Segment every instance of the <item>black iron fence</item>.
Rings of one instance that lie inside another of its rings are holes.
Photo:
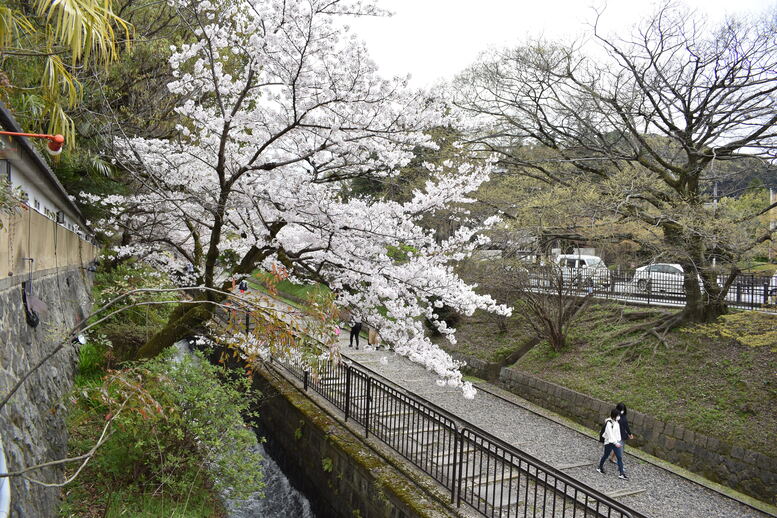
[[[312,372],[301,361],[287,360],[279,363],[290,373],[302,381],[305,390],[315,391],[344,413],[346,421],[350,419],[363,426],[365,435],[378,438],[448,490],[451,502],[457,505],[468,504],[485,517],[572,517],[643,518],[640,514],[576,480],[557,469],[517,449],[471,424],[464,423],[438,407],[410,395],[354,366],[343,363],[323,362]]]
[[[578,295],[593,292],[594,297],[612,300],[662,306],[683,306],[686,302],[686,292],[684,274],[673,265],[651,265],[642,269],[628,271],[610,270],[603,268],[587,268],[529,271],[524,272],[528,288],[532,290],[552,294],[563,292]],[[777,275],[771,277],[748,274],[739,274],[730,285],[723,300],[729,307],[752,310],[777,311]],[[697,276],[697,281],[702,298],[715,295],[707,292],[701,278]],[[727,276],[721,275],[716,278],[717,287],[722,288],[727,281]]]

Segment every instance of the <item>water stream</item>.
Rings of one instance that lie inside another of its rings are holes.
[[[316,518],[306,497],[292,486],[287,478],[278,465],[269,455],[261,444],[256,447],[263,457],[264,480],[265,484],[264,493],[265,497],[260,499],[259,494],[237,502],[233,501],[228,502],[229,511],[228,518],[273,518],[277,517]]]

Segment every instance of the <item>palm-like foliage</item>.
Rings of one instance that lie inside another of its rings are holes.
[[[27,117],[30,123],[40,125],[35,129],[64,134],[68,142],[74,142],[75,130],[74,123],[65,111],[76,106],[82,98],[83,88],[74,71],[94,63],[103,67],[118,58],[119,36],[124,36],[125,45],[129,46],[132,30],[132,26],[115,14],[112,9],[112,0],[35,0],[31,9],[28,3],[15,4],[12,0],[0,0],[0,52],[4,60],[10,59],[36,60],[31,73],[38,77],[35,86],[24,85],[24,90],[19,99],[19,108],[32,107],[39,117]],[[9,89],[17,89],[16,84]]]

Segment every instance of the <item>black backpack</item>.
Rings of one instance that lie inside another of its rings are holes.
[[[607,420],[606,419],[602,426],[599,433],[599,441],[600,443],[604,443],[604,439],[603,435],[606,429],[607,424]]]

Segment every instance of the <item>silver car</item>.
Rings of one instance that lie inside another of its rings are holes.
[[[684,282],[685,274],[683,268],[679,264],[661,263],[654,263],[636,269],[632,282],[636,287],[638,291],[651,292],[685,293]],[[703,292],[704,290],[703,284],[701,278],[697,276],[699,285]]]

